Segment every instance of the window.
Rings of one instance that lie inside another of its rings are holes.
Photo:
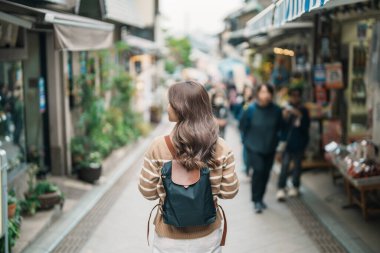
[[[5,150],[7,153],[8,162],[11,169],[18,166],[21,162],[25,161],[25,152],[26,148],[25,141],[24,112],[23,87],[22,65],[20,60],[16,62],[0,62],[0,148]]]

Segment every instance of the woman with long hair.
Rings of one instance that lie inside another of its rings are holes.
[[[168,93],[169,103],[168,108],[169,120],[177,124],[168,136],[160,136],[155,139],[145,154],[143,167],[140,174],[139,189],[143,196],[149,200],[159,199],[159,208],[154,220],[155,232],[153,247],[153,252],[221,252],[222,228],[222,217],[218,209],[214,218],[209,224],[194,226],[179,227],[169,224],[165,218],[165,200],[171,193],[166,191],[166,185],[162,182],[167,179],[163,174],[163,170],[171,160],[174,167],[174,160],[185,171],[192,173],[208,168],[208,181],[211,186],[211,200],[216,207],[217,198],[232,199],[238,192],[239,183],[235,171],[235,164],[234,155],[223,139],[218,137],[218,125],[213,115],[209,95],[203,86],[193,80],[174,84],[170,88]],[[198,207],[204,203],[197,203]],[[186,210],[193,214],[191,210]],[[197,208],[195,206],[189,209]]]

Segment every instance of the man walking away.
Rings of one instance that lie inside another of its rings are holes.
[[[294,162],[294,167],[292,175],[292,186],[288,193],[289,197],[295,197],[299,195],[300,180],[302,169],[302,159],[309,140],[309,132],[310,120],[308,111],[302,104],[302,88],[291,88],[289,91],[289,103],[284,113],[286,121],[286,131],[284,135],[286,136],[286,146],[283,154],[282,161],[281,171],[278,183],[278,191],[276,196],[278,201],[284,201],[286,197],[286,184],[289,167],[292,161]]]

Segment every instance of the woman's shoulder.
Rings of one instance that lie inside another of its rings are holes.
[[[165,137],[165,135],[161,135],[163,136],[158,136],[153,139],[147,151],[147,153],[151,155],[151,156],[155,156],[165,154],[167,153],[168,149],[166,146]]]

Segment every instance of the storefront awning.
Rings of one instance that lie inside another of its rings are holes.
[[[330,0],[281,0],[276,3],[276,6],[274,16],[274,27],[279,27],[298,18],[303,14],[317,8],[321,7],[326,2]]]
[[[142,38],[128,34],[129,35],[123,34],[122,35],[122,39],[126,42],[128,46],[140,49],[141,50],[146,53],[156,54],[159,53],[159,48],[157,44],[155,42]]]
[[[368,0],[339,0],[325,0],[323,5],[322,8],[325,9],[329,9],[344,5],[348,5],[353,4],[364,2],[368,2]]]
[[[104,0],[104,11],[103,16],[106,20],[110,20],[134,26],[141,28],[152,27],[155,21],[155,1],[128,0]]]
[[[282,27],[286,23],[290,22],[300,17],[305,13],[315,9],[319,8],[328,2],[336,2],[331,0],[280,0],[273,4],[272,4],[250,20],[247,24],[247,36],[251,37],[259,34],[266,33],[272,28],[278,28]]]
[[[63,50],[76,51],[97,50],[111,47],[113,43],[113,35],[114,25],[104,22],[71,14],[67,14],[38,8],[35,8],[7,1],[0,0],[1,9],[6,15],[1,16],[8,18],[5,21],[18,25],[22,24],[21,20],[24,20],[26,25],[32,22],[33,26],[31,29],[45,28],[51,28],[54,30],[56,42],[56,48]]]
[[[274,4],[271,4],[261,12],[252,18],[252,19],[247,22],[247,26],[245,32],[246,37],[250,37],[267,32],[272,26],[274,24],[272,23],[275,6]]]

